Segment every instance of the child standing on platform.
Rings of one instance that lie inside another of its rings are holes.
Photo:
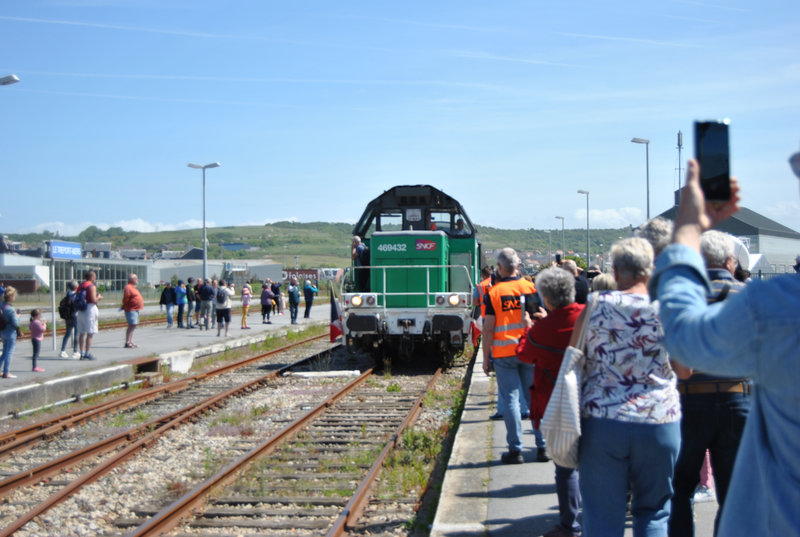
[[[39,356],[41,345],[46,328],[46,322],[41,319],[41,312],[38,308],[31,311],[31,318],[29,326],[33,350],[32,361],[32,372],[44,372],[44,369],[37,366],[37,361]]]

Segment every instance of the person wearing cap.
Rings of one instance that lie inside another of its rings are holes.
[[[795,275],[783,275],[764,281],[753,281],[727,300],[709,305],[705,298],[710,288],[700,251],[700,234],[739,211],[740,189],[737,179],[731,177],[731,200],[722,202],[706,202],[700,184],[700,166],[693,158],[687,167],[687,180],[680,197],[672,243],[660,254],[649,288],[650,295],[660,301],[660,316],[664,330],[664,343],[671,355],[678,357],[683,365],[711,373],[752,380],[751,407],[743,433],[717,535],[797,535],[800,527],[800,457],[800,401],[796,392],[800,377],[797,352],[800,347],[800,279]],[[800,179],[800,152],[790,158],[795,173]]]

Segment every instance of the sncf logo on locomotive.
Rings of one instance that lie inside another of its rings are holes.
[[[432,251],[436,249],[437,243],[434,241],[422,239],[416,239],[416,245],[415,249],[418,251]]]

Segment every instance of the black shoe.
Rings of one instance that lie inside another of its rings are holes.
[[[546,448],[537,448],[537,452],[536,461],[539,462],[548,462],[552,459],[547,455]]]
[[[521,416],[521,420],[526,420],[530,419],[530,414],[528,413],[522,413]]]
[[[523,464],[524,460],[520,451],[510,451],[503,453],[501,457],[501,461],[505,464]]]
[[[500,413],[498,412],[488,418],[491,420],[496,421],[503,420],[503,415]]]

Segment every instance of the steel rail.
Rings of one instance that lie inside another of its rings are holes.
[[[96,417],[115,411],[119,411],[161,397],[166,394],[174,393],[186,389],[193,383],[223,374],[293,348],[302,345],[327,337],[326,333],[289,344],[274,350],[218,367],[212,370],[195,374],[191,376],[154,387],[110,401],[103,402],[93,406],[75,411],[50,419],[28,425],[0,435],[0,457],[9,452],[17,450],[30,444],[44,440],[72,427],[86,422]]]
[[[439,367],[408,413],[403,423],[399,425],[371,467],[368,473],[354,494],[345,506],[343,511],[326,534],[326,537],[339,537],[359,519],[367,505],[373,488],[382,469],[384,463],[389,454],[401,439],[406,428],[414,422],[422,411],[424,397],[433,387],[442,374],[442,369]]]
[[[310,360],[305,358],[297,362],[219,394],[210,397],[201,403],[192,404],[179,411],[180,415],[175,417],[125,448],[114,456],[106,460],[85,474],[71,482],[66,486],[5,527],[0,530],[0,537],[10,537],[16,531],[32,520],[60,503],[83,487],[94,482],[138,452],[154,443],[160,436],[184,423],[189,421],[218,406],[226,399],[252,389],[264,382],[281,375],[291,368]]]
[[[282,443],[291,438],[318,416],[339,400],[364,382],[374,371],[370,369],[349,383],[338,392],[332,395],[313,409],[293,422],[284,429],[271,437],[263,443],[237,459],[210,478],[196,487],[188,493],[163,509],[147,521],[126,535],[126,537],[141,537],[159,535],[172,529],[180,523],[182,519],[191,516],[191,511],[204,504],[210,492],[217,487],[223,486],[236,478],[245,465],[260,457],[271,453]]]

